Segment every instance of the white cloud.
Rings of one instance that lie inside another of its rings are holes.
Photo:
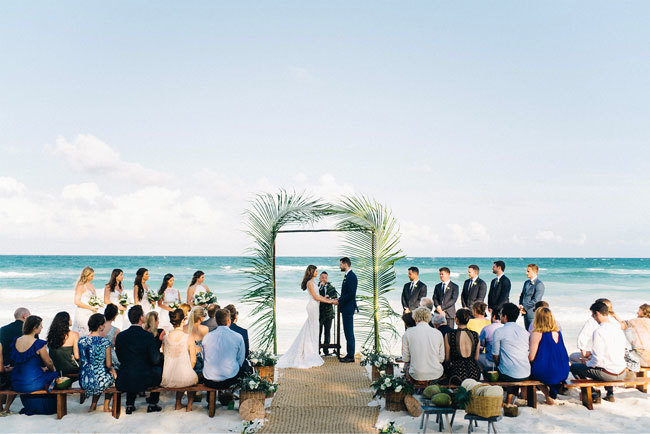
[[[451,241],[455,243],[466,244],[476,242],[484,242],[489,241],[490,237],[486,227],[482,224],[477,222],[472,222],[466,226],[456,223],[448,225],[450,229],[450,235]]]
[[[65,186],[61,194],[62,198],[66,200],[81,200],[95,205],[96,200],[103,196],[97,184],[93,182],[90,183],[74,184]]]
[[[19,194],[25,191],[25,185],[19,182],[14,178],[10,177],[0,176],[0,195],[4,195],[6,196]]]
[[[537,240],[544,241],[562,242],[563,240],[562,236],[556,235],[553,231],[547,230],[543,231],[541,231],[537,233],[535,237]]]
[[[105,175],[121,179],[141,185],[163,183],[169,176],[160,172],[144,167],[139,163],[126,161],[121,159],[119,152],[95,136],[80,134],[71,142],[60,136],[56,140],[55,145],[45,145],[46,149],[55,155],[62,156],[74,170],[90,173]]]

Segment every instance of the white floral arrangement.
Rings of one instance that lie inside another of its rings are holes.
[[[257,391],[264,392],[268,395],[277,391],[277,384],[267,380],[268,379],[262,378],[256,374],[251,374],[241,379],[240,381],[241,391],[250,391],[254,392]]]
[[[249,360],[254,367],[268,367],[277,365],[278,360],[277,356],[273,354],[263,351],[252,351],[250,354]]]
[[[214,293],[205,291],[207,292],[205,292],[195,293],[194,298],[194,304],[198,306],[200,305],[201,306],[216,303],[217,301],[217,297]]]
[[[127,307],[130,305],[128,294],[125,292],[123,292],[120,296],[118,301],[120,305],[126,308]],[[126,310],[120,310],[118,314],[123,315],[125,311]]]
[[[368,365],[373,366],[379,369],[385,369],[390,366],[395,365],[395,358],[392,356],[373,351],[362,351],[363,356],[360,365],[364,366]]]
[[[90,297],[88,303],[91,307],[103,307],[103,304],[101,300],[95,295],[94,295]]]
[[[414,386],[403,377],[395,377],[391,375],[382,375],[379,379],[372,383],[371,387],[375,390],[374,396],[384,397],[387,392],[395,391],[395,393],[399,393],[403,391],[407,394],[414,394]]]
[[[169,306],[172,310],[175,310],[179,308],[180,307],[180,303],[178,301],[174,301],[170,303]]]
[[[253,421],[245,421],[242,423],[242,427],[241,434],[253,434],[263,427],[264,423],[264,419],[256,419]]]
[[[147,293],[147,299],[150,304],[151,304],[152,310],[155,309],[155,305],[158,301],[162,299],[163,295],[158,293],[156,290],[150,289]]]

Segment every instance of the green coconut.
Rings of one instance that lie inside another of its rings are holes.
[[[430,385],[425,388],[423,392],[424,397],[430,399],[435,395],[441,392],[440,387],[437,385]]]
[[[432,403],[436,406],[439,407],[450,407],[452,402],[451,398],[448,394],[444,393],[438,393],[431,398]]]
[[[68,377],[60,377],[55,380],[55,389],[61,390],[70,388],[72,383],[72,380]]]

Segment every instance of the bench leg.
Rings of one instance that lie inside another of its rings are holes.
[[[648,385],[646,382],[645,384],[639,385],[635,388],[640,391],[644,393],[648,393]],[[637,377],[640,378],[648,379],[648,374],[650,374],[650,372],[646,371],[641,371],[637,373]]]
[[[537,408],[537,402],[536,387],[534,386],[527,386],[527,402],[528,406],[533,408]]]
[[[56,395],[57,415],[57,419],[61,419],[65,416],[66,412],[66,408],[65,407],[67,402],[66,398],[66,394],[61,393]]]
[[[590,387],[582,387],[581,390],[581,400],[584,406],[589,410],[593,410],[592,388]]]
[[[112,415],[115,419],[119,419],[121,411],[121,393],[119,392],[113,392],[112,396],[113,400],[112,411]]]
[[[214,417],[216,410],[216,402],[215,404],[216,398],[216,391],[209,391],[208,394],[209,413],[209,417]]]

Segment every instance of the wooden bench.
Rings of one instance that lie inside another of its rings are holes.
[[[57,415],[57,419],[63,418],[67,413],[67,396],[71,394],[81,394],[86,392],[83,389],[75,388],[59,390],[55,389],[51,391],[41,390],[29,393],[21,393],[10,390],[0,390],[0,396],[5,396],[7,399],[9,396],[32,395],[56,395]]]
[[[650,367],[641,367],[639,372],[636,373],[637,378],[644,379],[646,379],[649,383],[650,381]],[[638,385],[636,388],[640,391],[644,393],[648,393],[648,383],[644,383],[643,385]]]
[[[634,387],[639,388],[639,386],[644,386],[644,389],[647,390],[647,385],[650,380],[650,378],[644,377],[631,380],[611,381],[600,381],[588,379],[574,379],[566,381],[566,388],[580,388],[581,401],[586,408],[593,411],[593,406],[592,387],[603,387],[607,386],[618,387]]]
[[[176,393],[183,392],[207,392],[208,396],[208,414],[210,418],[214,417],[216,410],[216,398],[217,392],[226,391],[232,391],[234,388],[220,389],[213,389],[201,384],[196,385],[183,388],[176,388],[156,387],[147,389],[147,392],[172,392]],[[113,404],[111,413],[115,419],[119,419],[121,411],[121,395],[126,392],[118,391],[115,387],[111,387],[104,392],[112,395]],[[187,409],[191,412],[191,404],[189,394],[188,396],[188,405]]]

